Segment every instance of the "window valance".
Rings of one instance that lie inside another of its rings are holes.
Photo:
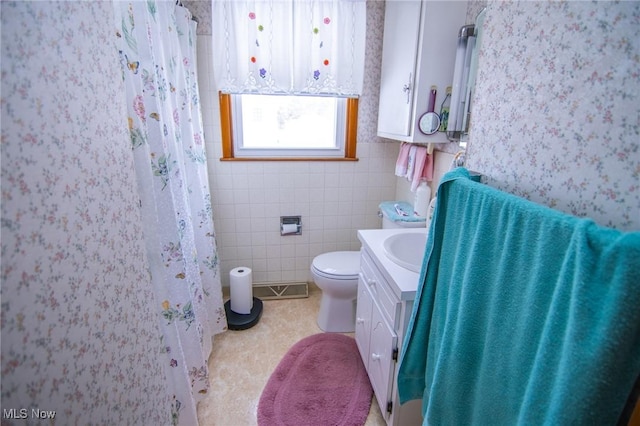
[[[258,0],[250,1],[212,0],[213,50],[213,63],[217,89],[227,93],[253,93],[316,94],[340,96],[357,96],[361,94],[363,81],[366,21],[366,0]]]

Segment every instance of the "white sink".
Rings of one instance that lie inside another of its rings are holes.
[[[426,247],[426,242],[428,234],[423,232],[420,233],[414,232],[408,233],[401,233],[393,235],[385,239],[383,243],[383,249],[386,256],[395,263],[414,272],[420,272]]]

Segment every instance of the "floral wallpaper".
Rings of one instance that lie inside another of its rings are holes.
[[[382,45],[384,25],[384,2],[367,0],[367,28],[365,46],[365,69],[363,83],[363,90],[359,99],[358,112],[358,118],[357,139],[359,146],[359,150],[362,143],[374,143],[383,140],[377,136],[377,125],[372,125],[372,123],[377,123],[382,55]],[[389,142],[394,146],[399,143],[395,141]]]
[[[183,0],[182,3],[191,13],[193,18],[197,21],[197,35],[212,35],[212,20],[211,11],[212,9],[211,0],[206,1],[200,0]]]
[[[591,218],[601,225],[626,230],[640,230],[640,2],[515,2],[489,1],[487,7],[486,24],[480,56],[473,118],[467,156],[467,167],[485,174],[488,184],[574,215]]]
[[[52,418],[51,424],[168,424],[170,401],[164,389],[165,375],[159,364],[160,339],[156,320],[151,311],[151,289],[142,236],[140,211],[127,126],[119,59],[113,43],[113,7],[110,2],[5,2],[1,3],[2,105],[1,306],[2,425],[32,423],[42,415]]]

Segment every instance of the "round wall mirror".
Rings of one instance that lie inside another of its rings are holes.
[[[440,118],[438,114],[434,112],[428,112],[423,114],[420,118],[418,123],[418,127],[421,132],[426,135],[431,135],[438,131],[440,124]]]

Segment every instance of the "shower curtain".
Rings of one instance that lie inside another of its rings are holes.
[[[209,383],[207,363],[214,335],[226,329],[226,321],[223,303],[208,181],[196,69],[196,25],[188,10],[170,1],[114,1],[116,42],[125,83],[129,130],[139,191],[146,245],[155,300],[151,301],[158,315],[160,334],[161,359],[167,375],[167,390],[172,397],[171,420],[173,424],[197,425],[196,403],[208,393]]]

